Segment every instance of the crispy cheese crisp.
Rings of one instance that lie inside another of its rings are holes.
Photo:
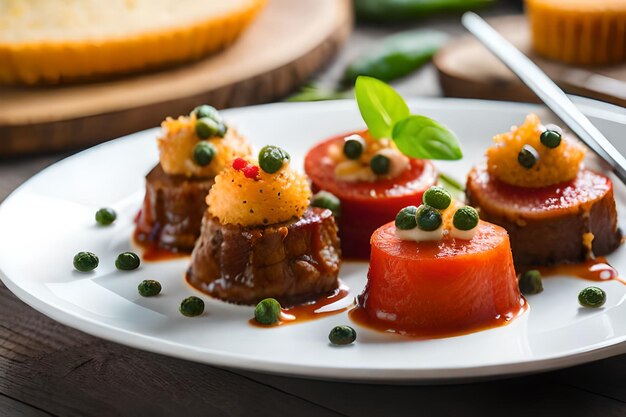
[[[487,167],[489,174],[508,184],[528,188],[538,188],[572,180],[576,177],[585,155],[585,149],[572,139],[568,138],[564,135],[559,146],[552,149],[543,145],[540,140],[540,135],[545,130],[536,114],[529,114],[522,126],[515,126],[508,132],[496,135],[493,140],[495,144],[487,149]],[[539,155],[539,161],[530,169],[524,168],[518,161],[518,155],[525,144],[533,147]]]
[[[193,149],[201,139],[196,135],[195,128],[196,118],[193,114],[189,116],[181,116],[176,119],[168,118],[162,122],[162,135],[157,139],[160,155],[160,161],[165,173],[172,175],[182,175],[189,177],[213,178],[227,166],[237,157],[247,157],[251,155],[251,148],[246,139],[241,135],[233,127],[229,127],[224,138],[216,136],[208,139],[217,151],[215,156],[209,165],[203,167],[195,163],[193,157]]]
[[[295,218],[301,217],[309,205],[311,193],[306,175],[293,170],[286,161],[285,166],[275,173],[270,174],[259,169],[255,177],[246,176],[246,170],[238,170],[231,166],[227,168],[215,178],[215,182],[207,198],[210,214],[219,219],[222,224],[235,224],[245,226],[261,226],[285,222]],[[250,166],[257,167],[249,162]]]

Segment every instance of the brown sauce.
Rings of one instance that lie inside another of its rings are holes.
[[[263,325],[257,322],[254,318],[250,319],[249,323],[257,327],[262,327],[266,328],[309,321],[318,319],[343,312],[354,306],[354,300],[349,300],[345,299],[349,296],[349,289],[345,284],[341,284],[338,288],[331,293],[323,296],[314,301],[288,308],[283,308],[281,312],[281,319],[277,324],[271,325]]]
[[[454,328],[407,328],[401,329],[395,328],[391,328],[390,322],[371,317],[367,312],[365,308],[358,306],[349,311],[349,316],[352,321],[360,326],[374,330],[387,333],[393,333],[418,340],[435,339],[459,336],[504,326],[509,324],[516,318],[522,315],[528,308],[528,304],[525,299],[521,296],[519,309],[495,316],[490,320]]]
[[[190,254],[162,248],[156,242],[149,239],[145,234],[135,230],[133,234],[133,243],[142,250],[142,260],[150,262],[165,261],[189,256]]]
[[[626,280],[620,278],[618,272],[613,267],[609,265],[605,257],[598,257],[578,264],[564,264],[560,265],[534,268],[541,272],[542,276],[546,277],[560,275],[571,276],[587,280],[600,282],[614,280],[626,284]]]

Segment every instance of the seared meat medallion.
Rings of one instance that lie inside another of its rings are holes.
[[[608,254],[617,248],[621,241],[621,233],[618,228],[616,207],[614,199],[612,182],[609,178],[588,170],[581,170],[575,180],[537,189],[531,189],[512,186],[490,177],[483,166],[473,168],[468,177],[467,188],[468,203],[480,208],[481,219],[503,226],[508,231],[516,266],[548,265],[572,262],[581,262],[593,255],[599,256]]]
[[[206,179],[193,177],[189,178],[182,175],[168,175],[164,173],[162,167],[159,163],[146,177],[146,193],[142,207],[136,221],[137,239],[141,242],[158,242],[159,246],[172,250],[188,252],[192,250],[200,232],[202,219],[207,207],[205,199],[215,180],[211,178]]]
[[[245,227],[231,224],[223,225],[214,217],[207,213],[203,221],[202,233],[192,254],[192,261],[187,278],[192,285],[216,297],[233,303],[254,304],[267,297],[274,297],[284,306],[289,306],[313,299],[338,287],[337,276],[340,264],[340,250],[336,224],[329,209],[309,208],[301,218],[275,225]]]

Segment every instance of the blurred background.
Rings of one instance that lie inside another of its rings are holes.
[[[6,169],[12,161],[28,162],[18,178],[73,152],[113,138],[158,125],[165,117],[183,114],[203,102],[224,108],[279,101],[310,101],[352,97],[351,85],[358,74],[367,74],[392,83],[404,96],[448,96],[536,102],[534,95],[460,26],[460,14],[471,9],[488,18],[494,27],[537,62],[560,85],[569,92],[598,99],[617,106],[626,106],[626,68],[623,63],[607,65],[581,65],[535,52],[522,0],[241,0],[131,1],[117,0],[105,3],[85,0],[46,2],[31,0],[0,0],[0,166],[5,190],[12,189]]]

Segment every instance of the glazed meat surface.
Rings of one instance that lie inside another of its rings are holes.
[[[617,248],[621,241],[621,232],[618,228],[617,215],[612,182],[608,177],[583,169],[573,181],[536,189],[528,189],[507,185],[489,176],[484,166],[480,166],[473,169],[468,176],[467,191],[468,204],[479,209],[481,219],[500,225],[509,232],[514,260],[517,267],[580,262],[594,255],[598,256],[608,254]]]
[[[191,252],[200,233],[202,219],[207,208],[206,197],[210,189],[214,183],[213,179],[188,178],[181,175],[169,175],[165,173],[159,163],[146,177],[146,193],[142,208],[137,218],[137,236],[140,241],[146,241],[155,242],[158,246],[175,251],[186,252]]]
[[[188,274],[190,284],[220,299],[239,304],[254,304],[265,298],[274,297],[285,307],[314,299],[337,288],[340,263],[340,246],[335,222],[331,212],[325,209],[309,208],[302,218],[282,224],[251,228],[234,225],[223,225],[207,213],[204,217],[201,234],[192,253],[192,259]]]

